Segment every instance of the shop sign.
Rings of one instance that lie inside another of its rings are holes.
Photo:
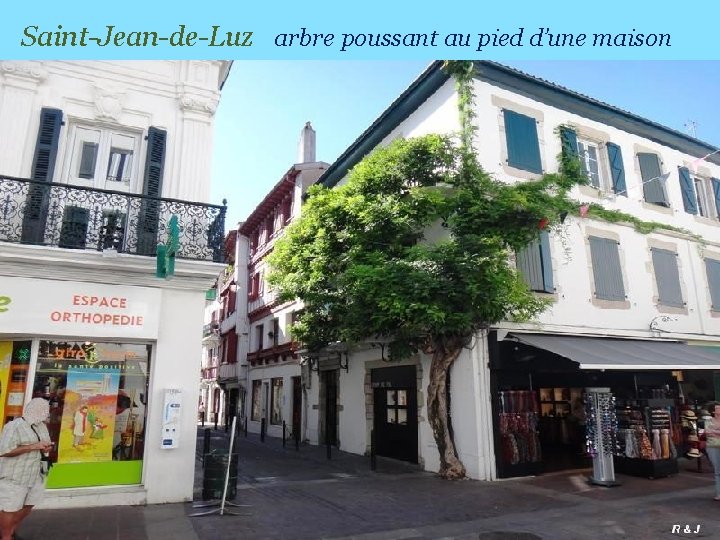
[[[159,322],[159,310],[161,303],[161,290],[144,287],[133,287],[66,281],[34,280],[23,278],[0,277],[0,331],[7,333],[93,337],[108,337],[157,338]]]

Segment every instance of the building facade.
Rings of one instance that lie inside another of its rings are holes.
[[[242,250],[247,246],[247,272],[245,281],[238,280],[238,284],[247,283],[247,293],[238,300],[247,306],[241,326],[239,354],[241,362],[247,366],[246,385],[247,392],[245,411],[249,431],[257,433],[264,429],[269,436],[282,437],[285,423],[285,437],[318,442],[318,413],[308,408],[309,372],[301,368],[297,345],[291,337],[290,330],[295,314],[302,306],[297,302],[280,302],[265,280],[268,269],[265,259],[288,225],[300,215],[303,197],[308,187],[316,182],[329,164],[316,161],[316,134],[309,121],[301,132],[297,162],[288,170],[257,207],[238,228],[238,244]]]
[[[192,500],[198,394],[197,382],[206,291],[214,283],[222,260],[225,206],[209,204],[213,118],[231,63],[218,61],[116,62],[4,62],[0,62],[0,117],[5,132],[0,142],[0,335],[0,411],[3,423],[22,414],[22,405],[35,396],[46,397],[52,406],[48,426],[55,445],[45,507],[159,503]]]
[[[621,441],[639,420],[652,444],[656,432],[662,459],[676,459],[686,448],[679,427],[681,409],[715,398],[718,385],[720,320],[720,154],[717,148],[643,118],[515,70],[489,62],[476,62],[474,84],[478,158],[485,171],[504,181],[519,182],[558,170],[560,152],[569,151],[580,158],[590,183],[574,188],[573,195],[581,205],[581,216],[568,216],[564,223],[515,256],[516,265],[536,294],[551,300],[550,308],[529,324],[502,323],[475,337],[473,349],[462,352],[451,371],[452,422],[457,449],[470,477],[487,480],[587,465],[585,430],[583,395],[588,387],[609,388],[616,402]],[[308,405],[329,422],[337,421],[338,447],[359,454],[369,453],[374,429],[377,454],[418,463],[431,472],[439,470],[439,455],[424,410],[429,377],[429,358],[422,355],[394,364],[385,361],[382,344],[369,344],[341,354],[328,353],[324,370],[322,357],[317,362],[320,391]],[[398,138],[459,131],[455,85],[436,61],[349,147],[318,181],[330,187],[342,182],[349,169],[371,151]],[[627,213],[632,219],[613,222],[584,213],[590,202]],[[632,220],[661,223],[649,232],[636,229]]]

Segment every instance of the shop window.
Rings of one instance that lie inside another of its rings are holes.
[[[507,161],[509,166],[535,173],[542,173],[542,169],[536,119],[507,109],[503,112],[507,149]]]
[[[0,427],[5,423],[22,416],[31,354],[31,341],[0,341]]]
[[[531,290],[539,292],[554,292],[549,236],[547,232],[543,231],[538,239],[534,241],[517,253],[516,260],[517,269],[521,274]]]
[[[711,298],[711,306],[714,311],[720,311],[720,260],[709,259],[705,259],[707,277]]]
[[[669,206],[665,183],[662,173],[660,160],[658,154],[648,153],[638,153],[637,155],[641,174],[644,196],[646,202],[663,206]]]
[[[274,425],[278,425],[282,424],[283,418],[282,410],[283,400],[283,378],[273,378],[271,381],[271,408],[270,423]]]
[[[262,388],[262,380],[253,380],[252,383],[252,397],[251,416],[251,420],[259,422],[261,420],[262,412],[261,392]]]
[[[620,243],[612,239],[590,236],[589,239],[593,271],[595,291],[595,297],[599,299],[615,301],[624,301],[626,298],[623,280],[622,269],[620,263],[618,247]]]
[[[651,248],[654,273],[658,291],[658,303],[665,306],[678,307],[683,307],[684,303],[681,290],[677,258],[677,253],[663,249]]]
[[[32,396],[47,398],[50,403],[50,415],[47,425],[52,439],[56,444],[50,457],[55,464],[48,478],[48,487],[59,488],[120,484],[140,484],[142,476],[142,462],[144,454],[146,409],[150,352],[150,346],[138,344],[41,340],[39,349]],[[97,469],[97,463],[104,463],[103,468]]]

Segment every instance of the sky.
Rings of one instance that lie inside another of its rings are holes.
[[[332,163],[427,66],[430,62],[368,61],[235,61],[225,86],[215,118],[212,194],[211,202],[218,204],[224,199],[228,200],[227,228],[245,219],[296,160],[298,139],[305,122],[310,121],[317,132],[317,160]],[[720,89],[720,62],[676,61],[518,61],[505,64],[639,115],[681,132],[690,133],[693,128],[697,138],[720,148],[720,110],[716,98]]]

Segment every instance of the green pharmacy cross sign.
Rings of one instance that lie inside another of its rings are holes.
[[[169,219],[168,232],[168,238],[166,244],[158,244],[156,255],[156,277],[168,279],[174,275],[175,265],[175,257],[179,247],[179,234],[178,217],[174,215]]]

